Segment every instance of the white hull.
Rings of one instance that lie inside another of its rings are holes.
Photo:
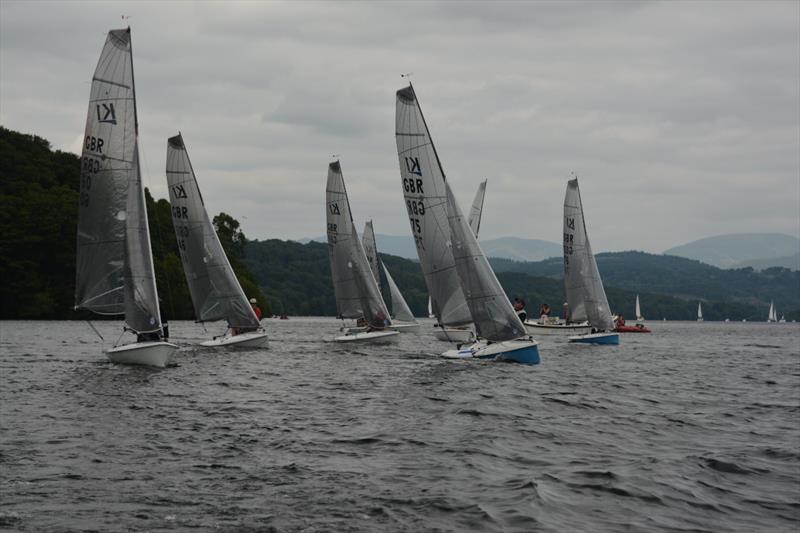
[[[382,331],[377,331],[350,333],[335,338],[334,341],[340,343],[392,343],[396,342],[399,335],[397,331],[384,330]]]
[[[549,335],[581,335],[590,333],[591,328],[586,322],[578,324],[548,323],[543,324],[535,321],[525,321],[524,324],[528,333],[536,336]]]
[[[396,331],[400,333],[419,333],[420,324],[415,322],[414,323],[408,322],[393,322],[389,329]]]
[[[436,327],[433,333],[436,338],[441,341],[453,343],[461,343],[472,342],[476,339],[474,333],[471,329],[453,328],[448,328]]]
[[[527,364],[538,364],[540,360],[537,342],[529,337],[490,343],[482,339],[470,345],[461,346],[458,350],[450,350],[441,354],[444,358],[465,359],[482,359],[496,361],[509,361]]]
[[[178,346],[164,341],[156,341],[152,342],[147,342],[135,343],[114,347],[106,351],[106,355],[111,362],[120,364],[143,365],[147,366],[164,367],[169,363]]]
[[[254,348],[268,348],[268,336],[266,332],[260,331],[255,331],[236,335],[228,334],[200,343],[201,346],[208,347],[231,347]]]
[[[569,337],[569,342],[574,343],[609,345],[619,345],[619,333],[611,332],[599,332],[597,333],[593,333],[582,335],[577,335]]]

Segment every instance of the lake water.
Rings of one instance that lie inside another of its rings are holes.
[[[428,334],[403,334],[397,346],[343,347],[331,343],[340,324],[332,319],[293,318],[287,321],[265,320],[271,336],[270,350],[225,352],[196,348],[191,343],[222,332],[186,322],[172,322],[171,332],[181,346],[172,368],[160,369],[112,365],[105,360],[98,337],[83,322],[0,322],[0,529],[19,530],[404,531],[742,531],[797,531],[800,526],[800,324],[651,322],[652,335],[623,334],[620,347],[581,346],[541,337],[539,366],[441,359],[434,355],[450,347]],[[119,322],[96,323],[109,345],[119,336]]]

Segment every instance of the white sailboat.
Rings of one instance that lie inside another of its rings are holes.
[[[573,321],[587,321],[592,329],[591,333],[581,334],[569,337],[570,342],[597,344],[619,344],[619,333],[613,332],[614,323],[597,265],[589,241],[577,177],[568,181],[564,203],[564,224],[563,229],[565,290]]]
[[[125,330],[136,334],[136,342],[112,347],[105,352],[111,362],[165,367],[178,347],[164,340],[151,250],[146,208],[138,155],[138,126],[130,28],[109,31],[93,77],[82,154],[77,239],[75,308],[86,309],[102,315],[124,315]]]
[[[433,314],[437,317],[436,335],[438,339],[453,342],[467,342],[475,338],[471,327],[472,319],[458,278],[450,245],[450,234],[446,209],[445,176],[412,85],[396,93],[396,141],[404,199],[422,270],[431,300]]]
[[[777,315],[774,305],[774,302],[771,301],[767,321],[770,322],[778,322]]]
[[[457,273],[479,338],[475,343],[461,345],[458,350],[447,351],[443,356],[461,358],[474,358],[511,361],[528,364],[537,364],[541,361],[537,342],[525,332],[525,327],[512,307],[502,287],[496,277],[472,230],[461,212],[450,187],[449,183],[445,182],[448,217],[453,254]]]
[[[642,315],[640,307],[639,295],[638,294],[636,295],[635,308],[636,322],[639,323],[643,323],[645,320],[643,316]]]
[[[268,338],[240,285],[235,275],[206,210],[202,196],[181,133],[168,139],[166,172],[174,225],[179,251],[195,312],[197,322],[227,320],[226,333],[199,344],[209,347],[231,347],[264,348],[268,346]]]
[[[697,316],[697,322],[703,322],[702,307],[701,302],[698,303]]]
[[[362,236],[362,244],[373,275],[378,286],[380,287],[380,268],[382,267],[390,289],[391,301],[391,312],[392,324],[390,328],[399,332],[418,333],[420,325],[415,318],[408,305],[385,265],[379,258],[372,219],[366,223]]]
[[[388,312],[354,225],[351,211],[339,160],[329,164],[326,191],[326,209],[327,235],[333,283],[339,317],[344,318],[363,318],[366,327],[347,331],[344,335],[335,338],[335,342],[395,342],[398,332],[390,329],[391,323]]]

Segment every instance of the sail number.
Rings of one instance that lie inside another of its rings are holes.
[[[420,216],[425,214],[425,207],[423,202],[421,201],[407,200],[407,209],[409,215],[420,215]]]
[[[405,192],[410,193],[415,193],[424,194],[423,187],[423,180],[416,178],[403,178],[403,187]]]
[[[409,217],[412,232],[416,245],[418,249],[424,249],[424,242],[422,238],[422,230],[421,226],[420,219],[416,217]]]
[[[104,144],[104,140],[102,138],[91,136],[86,136],[85,141],[85,150],[87,150],[98,153],[103,153],[102,148]]]
[[[337,243],[338,230],[337,229],[337,224],[329,223],[327,225],[327,233],[329,244]]]
[[[178,235],[178,246],[181,250],[186,251],[186,239],[189,234],[189,226],[176,226],[176,231]]]
[[[188,219],[188,211],[187,207],[183,206],[173,206],[172,209],[173,218],[180,219]]]
[[[84,207],[88,207],[90,200],[90,192],[92,185],[92,175],[98,173],[100,170],[100,161],[94,158],[83,156],[81,162],[81,168],[79,204]]]

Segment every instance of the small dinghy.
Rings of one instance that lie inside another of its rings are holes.
[[[247,298],[234,272],[208,215],[182,135],[179,133],[167,140],[167,156],[166,171],[170,200],[174,217],[173,221],[180,255],[193,305],[197,322],[227,320],[227,330],[225,334],[200,343],[201,347],[219,347],[268,348],[268,335],[260,325],[260,320]]]
[[[580,335],[590,333],[591,329],[587,321],[579,323],[567,323],[562,320],[550,321],[543,323],[531,320],[526,320],[524,324],[528,333],[538,336],[545,335],[557,335],[561,336],[568,335]]]
[[[598,268],[589,242],[577,176],[568,182],[564,203],[564,216],[563,239],[565,291],[573,321],[587,321],[592,330],[588,333],[569,337],[569,342],[607,345],[619,343],[619,334],[613,331],[615,327]]]
[[[454,356],[461,358],[470,358],[517,362],[525,364],[538,364],[540,359],[537,341],[525,333],[525,327],[514,310],[460,209],[450,187],[449,183],[445,182],[448,217],[453,254],[456,268],[471,313],[478,337],[476,343],[460,345]],[[452,358],[452,350],[441,355]]]
[[[327,235],[332,277],[339,318],[363,318],[365,326],[349,329],[344,335],[333,338],[336,343],[380,343],[391,342],[399,333],[391,329],[392,323],[386,306],[375,278],[371,271],[367,257],[354,225],[348,197],[339,160],[329,164],[326,188],[326,209]]]
[[[77,236],[75,308],[85,309],[101,315],[124,315],[125,327],[123,331],[137,334],[135,343],[114,346],[106,351],[107,358],[114,363],[166,367],[178,347],[164,340],[152,255],[145,199],[139,163],[138,130],[130,28],[109,32],[92,80],[89,106],[82,155]]]
[[[649,329],[642,324],[637,324],[632,326],[628,325],[617,325],[614,330],[615,332],[622,333],[652,333]]]

